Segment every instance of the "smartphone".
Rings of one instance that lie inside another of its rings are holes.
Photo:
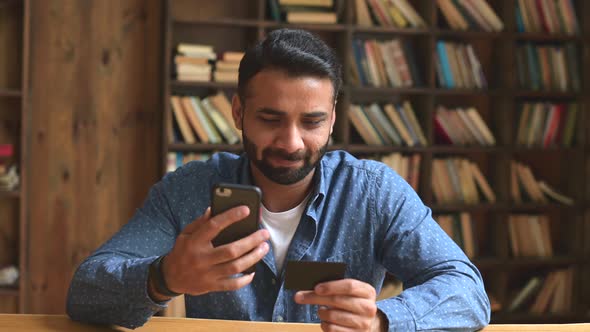
[[[251,185],[245,185],[222,183],[218,183],[212,189],[212,199],[211,203],[212,215],[214,216],[232,208],[238,206],[245,205],[249,207],[250,213],[245,219],[232,224],[223,230],[212,242],[214,246],[230,243],[245,237],[255,232],[259,229],[259,216],[262,197],[261,191],[258,187]]]

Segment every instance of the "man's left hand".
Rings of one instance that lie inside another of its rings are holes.
[[[318,314],[321,321],[321,327],[324,332],[333,331],[373,331],[378,332],[383,331],[387,331],[386,320],[381,312],[377,311],[376,300],[376,291],[371,285],[354,279],[344,279],[340,280],[327,282],[316,285],[313,291],[300,291],[296,293],[294,298],[296,303],[301,304],[319,305]]]

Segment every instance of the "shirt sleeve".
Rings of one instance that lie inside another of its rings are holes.
[[[167,306],[167,302],[155,303],[149,296],[147,290],[148,271],[150,263],[158,257],[170,251],[173,247],[178,229],[165,196],[162,192],[162,181],[153,187],[143,205],[126,225],[94,253],[81,263],[74,275],[69,289],[66,308],[69,316],[74,320],[102,324],[114,324],[130,328],[141,326],[154,314]]]
[[[376,196],[374,209],[377,219],[382,221],[383,244],[380,248],[383,266],[404,283],[404,291],[398,296],[377,302],[377,307],[387,316],[390,331],[446,330],[451,329],[455,331],[471,331],[481,329],[490,322],[490,305],[480,273],[455,243],[438,225],[431,216],[431,210],[425,206],[412,188],[398,175],[393,172],[387,172],[378,181],[374,181],[376,187],[374,192]]]

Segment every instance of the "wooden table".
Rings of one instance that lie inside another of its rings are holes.
[[[153,317],[143,326],[133,331],[146,332],[261,332],[271,331],[292,332],[317,332],[321,330],[318,324],[279,323],[214,320],[179,318]],[[132,331],[121,327],[102,327],[83,324],[72,321],[65,315],[34,315],[0,314],[0,332],[88,332],[111,332]],[[573,331],[577,332],[590,331],[590,324],[558,324],[536,325],[491,325],[483,330],[487,332],[499,331],[506,332],[521,332],[525,331],[548,332]]]

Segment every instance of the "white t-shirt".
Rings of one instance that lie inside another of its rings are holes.
[[[305,209],[310,196],[309,194],[299,205],[289,210],[281,212],[271,212],[263,206],[262,207],[261,221],[263,225],[270,233],[270,238],[275,258],[275,263],[278,271],[281,271],[285,260],[288,248],[296,230],[302,215]]]

